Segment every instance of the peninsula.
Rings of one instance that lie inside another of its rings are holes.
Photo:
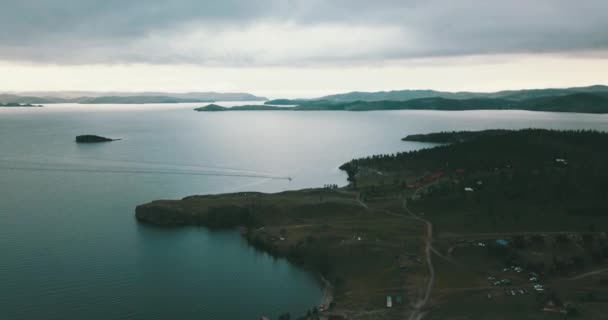
[[[591,131],[530,130],[517,131],[497,130],[474,132],[450,132],[411,136],[406,140],[432,142],[428,149],[355,159],[340,166],[348,175],[349,184],[342,188],[332,185],[321,188],[268,194],[254,192],[193,196],[178,200],[161,200],[138,206],[135,214],[138,222],[167,227],[199,225],[211,228],[238,228],[250,244],[270,254],[283,257],[329,281],[332,301],[327,300],[309,314],[314,319],[318,313],[344,319],[393,319],[403,318],[420,319],[426,315],[439,319],[469,315],[472,309],[483,318],[526,318],[551,319],[552,312],[577,314],[586,319],[601,318],[608,302],[599,298],[608,279],[608,254],[606,188],[608,184],[608,152],[603,148],[608,142],[608,134]]]

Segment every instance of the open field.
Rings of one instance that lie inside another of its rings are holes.
[[[216,228],[242,227],[243,234],[251,244],[273,255],[285,257],[291,261],[324,277],[332,284],[334,299],[331,310],[349,315],[385,308],[387,295],[394,296],[395,306],[386,317],[392,318],[391,314],[401,314],[400,309],[407,308],[410,297],[407,287],[417,287],[417,274],[424,273],[425,267],[422,257],[423,228],[421,222],[401,214],[390,214],[384,210],[368,208],[358,200],[358,193],[333,189],[312,189],[277,194],[243,193],[214,196],[197,196],[178,201],[158,201],[139,207],[137,216],[140,221],[161,225],[173,225],[194,223]]]

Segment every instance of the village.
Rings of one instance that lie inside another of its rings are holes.
[[[599,314],[601,308],[596,303],[608,302],[603,283],[607,283],[608,240],[605,233],[607,222],[598,214],[578,208],[578,204],[589,205],[589,194],[582,194],[581,190],[598,192],[587,187],[573,187],[582,180],[570,182],[574,171],[592,181],[594,176],[582,173],[587,167],[581,165],[591,153],[566,153],[567,147],[553,151],[524,147],[528,152],[511,152],[508,147],[478,154],[476,148],[468,147],[469,153],[458,153],[459,144],[448,148],[437,148],[422,152],[378,156],[357,160],[344,166],[354,186],[361,192],[361,198],[371,207],[378,206],[385,210],[400,212],[401,202],[406,201],[410,212],[432,224],[433,240],[431,249],[436,279],[427,306],[437,315],[457,313],[467,303],[461,299],[464,291],[475,296],[476,308],[483,308],[488,315],[509,305],[516,307],[508,312],[516,313],[522,310],[522,317],[534,314],[539,318],[551,319],[551,314],[576,315],[586,308],[587,315]],[[424,254],[404,252],[400,261],[400,269],[421,272],[416,266],[426,265]],[[395,295],[385,297],[386,308],[397,307]],[[490,140],[507,137],[498,137],[477,143],[486,147],[492,145]],[[516,132],[523,138],[533,130]],[[522,146],[509,143],[514,149]],[[576,215],[586,215],[580,220]]]

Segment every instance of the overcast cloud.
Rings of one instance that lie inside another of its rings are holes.
[[[608,1],[602,0],[512,0],[508,1],[474,0],[381,1],[337,0],[333,1],[303,0],[212,1],[208,0],[0,0],[0,60],[21,63],[25,62],[63,64],[119,64],[123,63],[188,64],[231,67],[276,65],[280,66],[358,64],[371,64],[420,58],[483,55],[553,53],[570,55],[589,54],[605,58],[608,47]]]

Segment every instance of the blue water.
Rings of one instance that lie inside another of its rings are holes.
[[[0,319],[256,319],[263,315],[274,317],[285,311],[297,316],[320,302],[321,290],[314,277],[281,259],[276,260],[247,246],[236,232],[211,232],[203,228],[162,229],[136,224],[134,206],[156,199],[177,199],[188,195],[251,190],[268,192],[321,186],[328,183],[345,184],[345,176],[337,167],[354,157],[422,148],[424,144],[399,141],[407,134],[447,130],[542,127],[547,128],[608,130],[608,116],[510,111],[437,112],[433,111],[337,112],[259,112],[195,113],[193,104],[167,105],[66,105],[32,108],[0,108]],[[87,133],[125,139],[105,144],[79,145],[73,142],[75,136]],[[272,177],[293,177],[292,181]],[[209,173],[232,176],[205,175]]]

